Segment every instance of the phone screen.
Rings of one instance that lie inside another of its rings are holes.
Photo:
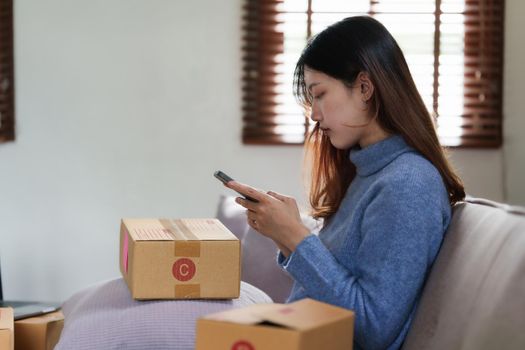
[[[216,171],[214,174],[215,177],[225,184],[230,181],[231,181],[235,180],[223,172],[221,171]]]
[[[233,181],[235,180],[223,172],[221,171],[216,171],[214,174],[214,176],[218,179],[224,184],[228,183],[229,181]],[[244,198],[251,201],[255,202],[259,202],[257,200],[246,195],[236,191],[238,193]]]

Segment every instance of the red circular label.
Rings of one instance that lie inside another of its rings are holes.
[[[232,350],[255,350],[255,347],[248,342],[246,341],[239,341],[235,343],[234,343],[231,349]]]
[[[173,265],[172,270],[173,275],[177,280],[182,281],[187,281],[191,280],[194,276],[196,271],[196,267],[193,261],[187,258],[181,258],[176,261]]]

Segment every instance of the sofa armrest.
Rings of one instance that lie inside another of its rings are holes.
[[[476,198],[469,198],[464,202],[457,204],[454,209],[452,220],[437,258],[433,266],[423,292],[415,317],[402,350],[429,349],[461,349],[465,350],[514,349],[525,349],[525,334],[522,329],[525,323],[525,209]]]

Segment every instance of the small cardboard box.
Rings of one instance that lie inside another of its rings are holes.
[[[28,318],[16,321],[14,325],[15,335],[15,350],[52,350],[58,342],[64,325],[64,315],[59,311],[39,316]]]
[[[310,299],[305,299],[289,304],[261,304],[239,309],[230,310],[205,316],[197,321],[196,350],[273,350],[277,349],[296,350],[351,350],[353,346],[354,313],[348,310],[323,303]]]
[[[240,241],[218,219],[123,219],[121,225],[120,242],[120,269],[134,299],[213,299],[238,298],[240,294]]]
[[[12,308],[0,308],[0,350],[14,350],[14,316]]]

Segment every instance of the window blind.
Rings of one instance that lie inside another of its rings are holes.
[[[370,15],[382,22],[396,38],[404,53],[417,86],[431,114],[436,117],[438,134],[443,145],[467,147],[499,147],[502,142],[503,0],[357,0],[349,1],[327,0],[245,0],[243,26],[243,142],[247,144],[302,144],[311,125],[293,96],[293,70],[307,39],[338,20],[355,15]]]
[[[13,56],[13,5],[12,0],[0,0],[0,143],[14,139],[14,111]]]

